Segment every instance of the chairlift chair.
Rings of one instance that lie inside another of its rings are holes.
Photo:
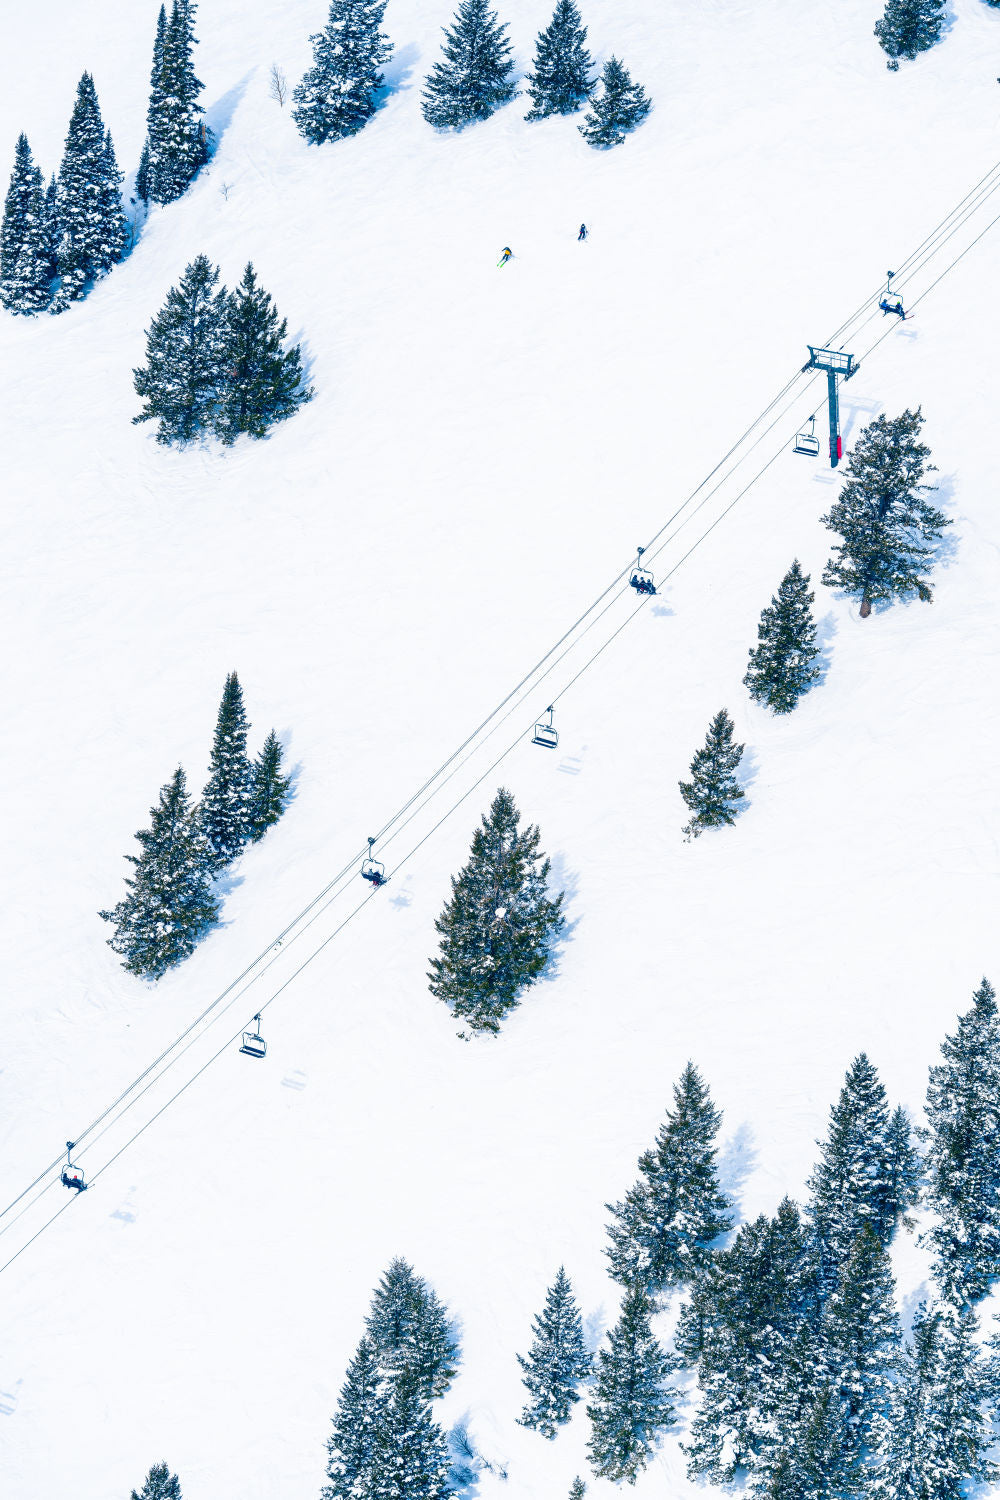
[[[794,453],[815,457],[819,456],[820,448],[820,440],[815,434],[815,414],[809,418],[809,429],[797,433],[793,449]]]
[[[640,546],[637,550],[637,561],[632,570],[629,583],[640,595],[655,595],[657,591],[652,573],[641,565],[641,557],[646,549]]]
[[[387,881],[384,864],[372,858],[372,849],[375,841],[375,837],[369,837],[368,841],[369,847],[369,856],[363,861],[360,873],[363,878],[372,883],[373,887],[377,889]]]
[[[253,1017],[256,1030],[247,1031],[243,1033],[240,1052],[252,1057],[263,1058],[266,1054],[266,1042],[260,1034],[260,1013]]]
[[[75,1142],[67,1141],[67,1164],[62,1168],[61,1181],[63,1185],[78,1192],[86,1190],[87,1186],[83,1169],[72,1163],[71,1154]]]
[[[896,273],[890,270],[887,274],[887,287],[879,302],[879,307],[883,314],[894,313],[902,315],[904,311],[903,299],[900,293],[892,289],[891,283]]]
[[[532,743],[547,748],[555,748],[558,744],[558,732],[553,726],[554,707],[550,705],[546,711],[548,715],[548,722],[540,721],[535,723],[532,738]]]

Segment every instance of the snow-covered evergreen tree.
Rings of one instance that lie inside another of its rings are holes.
[[[900,1105],[893,1113],[889,1123],[887,1170],[889,1202],[897,1204],[900,1218],[917,1202],[923,1175],[923,1166],[919,1150],[914,1142],[912,1126],[905,1109]]]
[[[33,187],[25,216],[23,244],[12,275],[6,284],[7,305],[12,312],[29,315],[41,312],[50,304],[54,271],[51,254],[51,243],[48,204],[39,173],[38,182]]]
[[[135,390],[146,402],[134,422],[158,420],[157,441],[164,444],[181,443],[195,438],[213,423],[225,380],[224,356],[227,338],[228,296],[225,287],[217,288],[219,270],[200,254],[186,269],[180,283],[169,291],[166,302],[147,332],[147,359],[145,367],[134,371]]]
[[[433,1291],[405,1260],[396,1257],[383,1275],[373,1297],[366,1328],[381,1369],[388,1378],[395,1379],[404,1371],[413,1372],[428,1400],[445,1394],[455,1374],[458,1350],[451,1333],[447,1312]]]
[[[886,1440],[889,1403],[902,1340],[895,1305],[895,1288],[888,1255],[873,1230],[866,1226],[858,1235],[850,1255],[841,1271],[839,1283],[826,1304],[823,1319],[820,1367],[829,1384],[835,1408],[839,1409],[844,1467],[876,1457]]]
[[[34,162],[27,137],[22,133],[18,137],[10,182],[4,203],[3,218],[0,227],[0,304],[14,313],[35,310],[24,307],[19,265],[32,233],[31,224],[34,194],[41,188],[42,180],[41,172]]]
[[[253,768],[247,753],[247,739],[250,726],[246,716],[242,689],[236,673],[232,672],[227,677],[219,709],[210,762],[210,776],[203,792],[199,813],[200,822],[216,868],[221,869],[235,859],[251,836],[253,803]]]
[[[167,1463],[160,1463],[151,1466],[141,1492],[132,1491],[131,1500],[182,1500],[179,1478],[171,1474]]]
[[[573,1481],[569,1493],[568,1500],[583,1500],[587,1490],[586,1484],[580,1476],[576,1476]]]
[[[949,1299],[959,1302],[983,1298],[1000,1269],[1000,1031],[995,990],[985,977],[974,995],[973,1007],[959,1019],[958,1030],[942,1044],[942,1062],[931,1069],[926,1104],[926,1144],[927,1198],[937,1218],[927,1236],[934,1252],[937,1279]]]
[[[376,1478],[372,1489],[355,1491],[360,1500],[441,1500],[451,1493],[448,1481],[450,1465],[446,1438],[440,1427],[433,1421],[426,1389],[413,1371],[404,1369],[395,1379],[381,1426]]]
[[[589,97],[593,85],[592,64],[586,45],[587,29],[583,24],[575,0],[556,0],[556,6],[550,25],[537,36],[533,66],[526,79],[531,106],[524,119],[536,120],[555,114],[566,115],[577,112]]]
[[[506,23],[500,23],[488,0],[462,0],[452,26],[444,31],[443,59],[436,64],[426,79],[422,97],[422,111],[426,122],[440,129],[459,129],[476,120],[485,120],[516,96],[517,88],[511,77],[514,68]]]
[[[125,254],[127,231],[120,193],[121,181],[109,133],[105,131],[92,75],[84,73],[79,83],[58,178],[57,211],[60,233],[57,269],[61,282],[50,311],[61,312],[73,301],[82,298],[94,281],[104,276]]]
[[[523,1383],[531,1396],[519,1419],[521,1424],[539,1431],[545,1438],[554,1438],[558,1427],[569,1420],[575,1403],[580,1399],[578,1387],[591,1371],[592,1359],[584,1344],[582,1321],[565,1268],[560,1266],[554,1283],[547,1291],[544,1310],[533,1319],[533,1337],[527,1358],[517,1355],[518,1362],[524,1372]]]
[[[147,135],[150,156],[149,189],[151,200],[160,203],[171,203],[183,194],[208,157],[208,138],[199,97],[203,86],[195,75],[193,63],[195,0],[174,0],[170,16],[158,19],[147,121]]]
[[[264,744],[253,765],[250,823],[250,838],[254,843],[262,839],[267,830],[279,820],[286,808],[291,792],[291,780],[282,773],[283,749],[272,728],[265,740]]]
[[[183,769],[179,766],[171,781],[161,789],[158,805],[151,809],[151,827],[135,834],[143,852],[138,856],[125,856],[136,867],[133,875],[126,880],[127,894],[112,910],[99,913],[103,919],[114,924],[116,934],[107,942],[123,959],[123,966],[128,972],[156,979],[190,954],[205,931],[218,919],[219,904],[211,888],[207,849],[191,807]]]
[[[622,1203],[605,1205],[614,1216],[608,1227],[610,1244],[607,1250],[612,1276],[626,1286],[637,1286],[654,1293],[689,1280],[706,1264],[710,1244],[732,1227],[731,1202],[719,1186],[716,1165],[716,1140],[722,1119],[696,1066],[689,1061],[673,1091],[674,1108],[669,1111],[652,1148],[641,1155],[638,1164],[641,1175]]]
[[[550,865],[539,853],[540,832],[535,824],[519,829],[519,814],[511,794],[501,787],[479,829],[474,834],[469,862],[452,881],[452,897],[434,926],[441,936],[439,957],[431,959],[430,992],[450,1006],[455,1017],[468,1022],[474,1031],[498,1034],[502,1020],[518,1003],[522,994],[542,973],[548,961],[551,942],[564,925],[561,894],[551,901],[546,891]]]
[[[693,815],[683,830],[688,839],[699,836],[705,829],[734,824],[736,816],[735,806],[745,795],[735,776],[745,747],[734,743],[734,724],[727,711],[723,708],[711,721],[704,746],[696,752],[690,767],[691,783],[679,782],[682,797]]]
[[[849,1451],[845,1452],[841,1408],[830,1387],[822,1388],[804,1414],[799,1425],[768,1467],[762,1469],[750,1493],[759,1500],[853,1500],[868,1493],[867,1478],[858,1459]]]
[[[147,165],[147,187],[151,195],[155,186],[152,179],[152,158],[150,150],[150,142],[156,135],[161,123],[164,100],[164,90],[165,82],[163,72],[164,51],[168,26],[168,18],[165,4],[161,4],[157,19],[150,76],[150,92],[147,110],[147,132],[143,150]]]
[[[674,1405],[664,1384],[670,1364],[650,1328],[652,1305],[643,1290],[636,1288],[625,1292],[619,1320],[609,1333],[607,1347],[598,1350],[593,1402],[586,1407],[592,1430],[588,1445],[592,1469],[599,1477],[632,1483],[646,1466],[660,1434],[675,1423]]]
[[[642,123],[651,109],[651,103],[641,85],[633,82],[627,68],[613,55],[605,64],[598,88],[590,99],[590,109],[579,128],[581,133],[592,147],[604,149],[624,143],[625,137]]]
[[[331,0],[327,24],[323,30],[310,38],[313,49],[313,64],[294,91],[292,117],[301,134],[313,145],[358,133],[375,113],[375,96],[384,81],[381,69],[392,55],[392,46],[382,29],[386,0]]]
[[[918,439],[924,420],[920,408],[915,412],[906,409],[898,418],[879,417],[862,431],[847,464],[845,484],[822,524],[840,536],[823,575],[823,582],[860,598],[862,618],[870,614],[873,603],[912,596],[929,603],[933,594],[924,574],[932,560],[935,547],[949,521],[923,497],[934,488],[922,481],[935,467],[929,463],[930,449]]]
[[[148,139],[143,145],[135,180],[135,196],[144,206],[148,206],[150,195],[150,158]]]
[[[329,1482],[322,1492],[323,1500],[356,1500],[376,1493],[375,1484],[386,1416],[387,1395],[375,1350],[370,1339],[366,1336],[361,1341],[348,1369],[333,1422],[333,1430],[327,1444],[328,1455],[327,1476]]]
[[[758,628],[758,645],[750,650],[748,670],[743,680],[754,700],[765,703],[777,714],[789,713],[820,675],[815,662],[819,652],[816,642],[816,628],[811,609],[815,596],[809,589],[809,575],[804,574],[796,558],[783,579],[770,605],[763,610]]]
[[[258,285],[253,264],[248,262],[240,285],[229,295],[223,359],[225,378],[213,417],[213,428],[227,446],[241,433],[262,438],[273,424],[292,416],[301,404],[311,399],[313,392],[304,386],[300,346],[282,350],[288,323],[279,317],[268,292]]]
[[[900,58],[914,60],[920,52],[927,50],[939,41],[942,29],[945,0],[887,0],[883,16],[876,24],[874,33],[887,57],[887,68],[891,71],[898,71]]]

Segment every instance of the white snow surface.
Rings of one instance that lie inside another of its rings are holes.
[[[1,1208],[275,939],[653,535],[777,391],[1000,157],[1000,11],[955,0],[942,45],[891,75],[872,36],[878,0],[584,0],[594,56],[620,55],[655,101],[649,120],[619,151],[594,153],[565,118],[526,125],[520,103],[457,136],[437,136],[419,117],[419,92],[451,7],[390,0],[386,23],[397,48],[382,109],[357,139],[309,149],[267,91],[272,60],[298,79],[324,0],[201,0],[197,65],[219,151],[181,202],[152,212],[130,259],[63,318],[2,319],[4,520],[3,1029]],[[867,620],[818,584],[831,539],[819,522],[838,488],[827,466],[791,455],[790,435],[825,393],[802,378],[783,420],[652,564],[660,578],[717,517],[720,523],[557,704],[555,753],[528,744],[530,723],[632,611],[633,595],[613,607],[384,852],[389,871],[461,796],[468,797],[372,899],[352,870],[307,930],[295,929],[258,979],[80,1159],[92,1177],[152,1121],[78,1200],[54,1185],[0,1236],[0,1262],[42,1231],[4,1273],[0,1354],[0,1474],[9,1500],[122,1500],[160,1457],[180,1474],[186,1500],[290,1500],[319,1494],[330,1416],[377,1277],[394,1254],[409,1258],[460,1320],[463,1368],[439,1412],[509,1476],[484,1471],[475,1494],[550,1500],[586,1471],[583,1410],[552,1444],[514,1424],[524,1396],[515,1359],[559,1263],[567,1265],[595,1342],[618,1307],[603,1255],[605,1204],[628,1187],[691,1057],[725,1113],[722,1172],[744,1219],[802,1194],[846,1066],[867,1049],[895,1101],[919,1116],[929,1065],[983,972],[997,974],[998,553],[995,392],[999,225],[929,291],[909,324],[852,324],[856,353],[889,332],[842,394],[847,444],[874,414],[922,404],[952,536],[932,605],[896,606]],[[178,761],[200,789],[225,673],[240,672],[257,747],[273,723],[296,770],[296,798],[282,823],[234,867],[221,927],[155,987],[123,973],[96,912],[119,899],[135,832]],[[146,327],[188,261],[202,251],[233,285],[250,258],[306,355],[317,399],[265,441],[167,451],[131,420]],[[494,1039],[465,1043],[425,985],[437,916],[479,816],[502,780],[542,831],[571,921],[554,970]],[[46,175],[56,167],[79,73],[90,68],[124,167],[141,149],[156,0],[56,0],[3,12],[2,171],[23,128]],[[751,706],[740,683],[759,615],[794,556],[813,574],[827,679],[785,720]],[[747,745],[748,807],[734,828],[684,844],[678,781],[722,704]],[[635,1486],[636,1498],[695,1494],[674,1436]],[[550,0],[503,0],[522,71]],[[284,984],[264,1013],[267,1061],[216,1052]],[[1000,195],[908,287],[918,296],[1000,209]],[[913,1309],[927,1265],[907,1234],[896,1249],[902,1306]],[[740,488],[776,453],[776,460],[724,518]]]

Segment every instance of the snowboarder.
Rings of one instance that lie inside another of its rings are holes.
[[[512,258],[513,252],[509,246],[504,246],[498,266],[503,266]]]
[[[885,295],[880,301],[879,306],[884,315],[891,313],[897,314],[901,320],[906,320],[907,316],[904,310],[902,302],[900,298],[896,297],[891,302]]]
[[[579,230],[578,237],[578,241],[586,240],[588,233],[587,227],[585,223],[582,223]]]

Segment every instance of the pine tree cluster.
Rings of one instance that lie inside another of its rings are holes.
[[[189,956],[199,941],[218,919],[221,903],[212,883],[249,841],[259,841],[281,815],[290,797],[290,783],[282,771],[282,749],[272,729],[254,762],[247,753],[248,724],[239,680],[234,672],[227,679],[217,721],[208,779],[200,804],[192,805],[183,768],[179,766],[170,781],[161,789],[157,805],[151,809],[150,827],[136,833],[141,854],[124,856],[136,868],[126,883],[126,894],[113,909],[98,914],[115,927],[109,943],[130,973],[155,980]]]
[[[934,46],[941,37],[945,0],[887,0],[883,16],[876,24],[874,33],[888,59],[886,66],[891,71],[898,71],[900,58],[912,61],[922,52]]]
[[[273,424],[292,416],[314,393],[304,383],[300,347],[282,348],[288,324],[278,316],[269,294],[259,286],[253,265],[249,262],[239,285],[233,293],[218,285],[220,270],[201,254],[187,268],[146,333],[146,365],[133,371],[135,390],[145,403],[133,422],[157,421],[157,442],[167,445],[183,444],[209,432],[229,447],[241,433],[262,439]]]
[[[449,1463],[446,1437],[432,1415],[432,1401],[446,1393],[455,1374],[458,1355],[446,1308],[407,1262],[398,1258],[391,1263],[374,1293],[364,1335],[348,1368],[328,1442],[327,1484],[322,1493],[324,1500],[436,1500],[449,1494]]]

